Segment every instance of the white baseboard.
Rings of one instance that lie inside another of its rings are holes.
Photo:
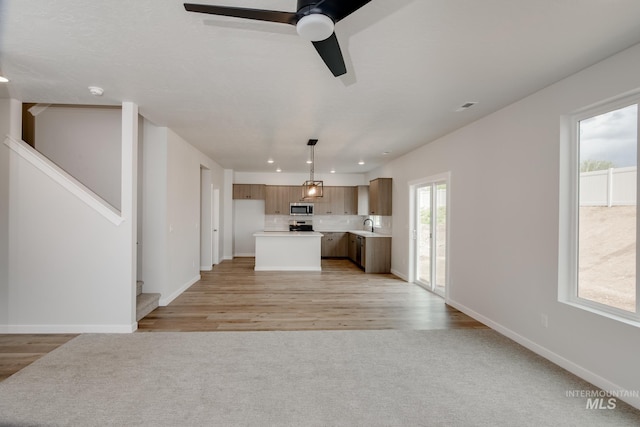
[[[637,395],[637,391],[628,391],[604,378],[532,341],[525,337],[501,325],[465,306],[450,299],[447,299],[447,304],[459,310],[526,348],[579,377],[604,390],[618,394],[616,397],[634,407],[640,410],[640,397],[634,396]]]
[[[200,271],[210,271],[212,270],[212,266],[200,266]]]
[[[321,267],[293,267],[289,266],[281,267],[274,266],[270,266],[268,267],[254,267],[254,271],[321,271]]]
[[[54,334],[61,333],[70,334],[93,333],[129,333],[134,332],[137,328],[137,322],[127,325],[65,325],[61,324],[53,325],[0,325],[0,333],[7,334]]]
[[[233,256],[225,256],[224,255],[223,260],[233,260]]]
[[[199,274],[193,278],[189,281],[183,285],[166,298],[161,297],[159,301],[159,306],[166,306],[181,294],[187,289],[201,279],[201,275]]]
[[[398,277],[407,282],[408,282],[408,277],[405,275],[401,273],[397,270],[393,269],[391,269],[390,273]]]
[[[253,253],[238,253],[234,254],[234,257],[255,257],[255,252]]]

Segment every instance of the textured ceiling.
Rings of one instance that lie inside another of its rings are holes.
[[[185,12],[181,1],[167,0],[0,0],[0,72],[12,80],[0,92],[24,102],[79,104],[119,104],[124,101],[137,102],[141,114],[158,125],[167,126],[225,167],[239,171],[268,172],[280,166],[284,172],[308,172],[306,141],[311,138],[319,139],[315,152],[317,172],[362,173],[494,111],[640,41],[640,0],[374,0],[335,26],[347,66],[347,74],[334,79],[310,43],[299,38],[292,26]],[[296,0],[208,0],[200,3],[295,11]],[[106,92],[100,99],[90,95],[87,86],[100,85]],[[454,112],[460,105],[470,101],[479,103],[466,111]]]

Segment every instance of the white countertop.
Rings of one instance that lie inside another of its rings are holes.
[[[304,237],[311,237],[318,236],[322,237],[323,233],[337,232],[350,233],[361,236],[371,238],[391,238],[391,235],[378,233],[362,230],[325,230],[321,231],[315,231],[311,232],[305,231],[261,231],[253,234],[254,237],[293,237],[297,236]]]
[[[314,232],[306,231],[260,231],[262,232],[257,232],[252,235],[255,237],[323,237],[322,233],[313,231]]]
[[[389,238],[392,236],[388,234],[375,233],[370,231],[360,230],[335,230],[329,231],[331,230],[327,230],[325,231],[320,231],[321,233],[324,232],[346,232],[365,237],[382,238]]]

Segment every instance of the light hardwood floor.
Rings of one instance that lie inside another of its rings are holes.
[[[323,272],[253,272],[254,258],[237,258],[217,264],[211,272],[202,272],[202,279],[165,307],[160,307],[138,322],[139,332],[160,331],[232,331],[386,329],[415,329],[486,328],[482,324],[453,308],[447,306],[441,298],[415,285],[403,281],[390,274],[365,274],[348,260],[322,260]],[[0,335],[0,380],[9,376],[76,336],[72,334],[30,335],[12,335]]]
[[[211,272],[202,272],[202,280],[192,286],[169,305],[155,310],[139,322],[139,331],[230,331],[380,329],[423,329],[484,328],[485,326],[457,310],[447,306],[441,298],[415,285],[405,282],[390,274],[365,274],[348,260],[334,259],[322,259],[322,272],[253,272],[254,258],[236,258],[216,266]]]
[[[74,334],[0,334],[0,382],[32,363],[36,360],[77,336]]]

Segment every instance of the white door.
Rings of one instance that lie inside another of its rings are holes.
[[[214,265],[219,263],[219,205],[220,193],[219,189],[214,189],[212,184],[211,188],[212,192],[212,210],[211,208],[212,216],[212,220],[211,222],[212,226],[211,234],[213,261]]]

